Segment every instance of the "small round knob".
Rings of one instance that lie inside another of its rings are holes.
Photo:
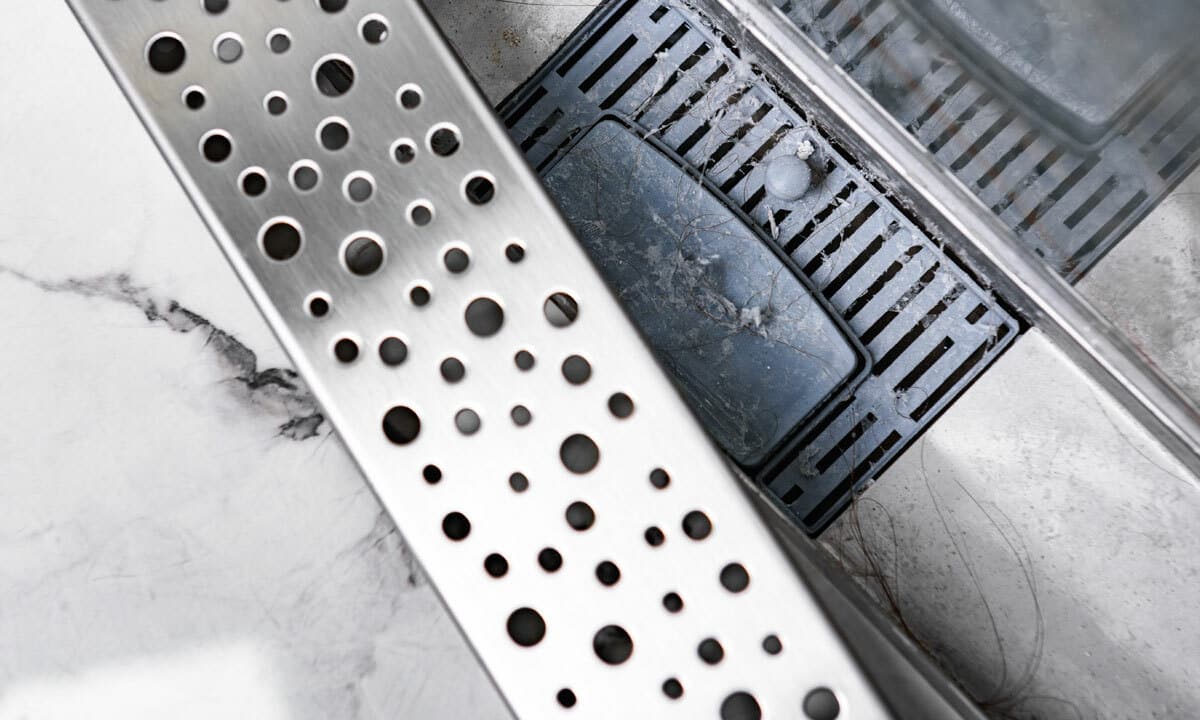
[[[768,165],[766,170],[765,185],[767,192],[772,196],[781,200],[789,202],[799,200],[810,188],[812,184],[812,171],[807,162],[794,155],[786,155],[773,159]]]

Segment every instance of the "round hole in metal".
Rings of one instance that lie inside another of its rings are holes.
[[[372,237],[361,235],[352,238],[344,247],[343,258],[346,268],[352,273],[359,276],[367,276],[377,271],[383,264],[385,255],[383,246],[379,241]]]
[[[491,553],[484,559],[484,568],[488,575],[494,578],[501,578],[508,572],[508,562],[500,553]]]
[[[472,435],[479,431],[481,427],[481,420],[478,414],[473,410],[469,408],[465,408],[458,411],[455,416],[455,425],[460,432],[465,435]]]
[[[402,165],[411,163],[416,158],[417,150],[416,146],[411,140],[398,140],[393,144],[392,151],[392,156],[397,163]]]
[[[590,364],[586,359],[579,355],[572,355],[565,359],[561,368],[564,378],[570,383],[574,385],[579,385],[584,383],[590,378],[592,370]]]
[[[546,318],[553,326],[561,328],[569,326],[577,319],[579,311],[579,305],[572,296],[564,292],[555,292],[548,297],[544,304],[543,309]]]
[[[523,405],[516,405],[511,410],[510,415],[514,423],[519,427],[523,427],[529,424],[532,419],[531,411]]]
[[[585,531],[592,527],[595,521],[595,512],[586,502],[580,501],[575,501],[568,506],[565,512],[565,517],[568,524],[576,531]]]
[[[495,196],[496,190],[494,181],[489,177],[481,174],[477,174],[467,179],[464,188],[464,194],[468,201],[475,205],[483,205],[489,203]]]
[[[229,158],[232,153],[233,145],[231,137],[223,131],[215,130],[207,133],[201,138],[201,152],[208,161],[219,164]]]
[[[316,0],[317,6],[322,10],[328,13],[337,13],[344,9],[348,5],[348,0]]]
[[[721,720],[760,720],[762,716],[762,710],[755,697],[746,691],[736,691],[725,698],[720,707],[720,714]]]
[[[560,446],[560,458],[566,468],[575,474],[583,474],[591,471],[598,464],[600,453],[599,449],[595,442],[585,434],[577,433],[566,438]]]
[[[525,251],[524,247],[517,243],[509,243],[505,249],[505,255],[508,260],[513,263],[519,263],[524,259],[526,251]]]
[[[391,336],[381,340],[378,351],[380,359],[385,365],[392,366],[397,366],[401,364],[406,360],[408,352],[407,346],[405,342],[399,338]]]
[[[679,680],[675,678],[668,678],[662,685],[662,691],[665,696],[673,700],[678,699],[683,696],[683,687]]]
[[[273,116],[279,116],[286,112],[288,105],[287,96],[280,92],[272,92],[265,97],[264,102],[264,106],[268,113]]]
[[[314,295],[309,298],[307,305],[307,310],[310,315],[315,318],[321,318],[327,315],[331,307],[329,299],[323,295]]]
[[[656,526],[650,526],[644,533],[644,539],[651,547],[660,547],[665,541],[665,535],[661,529]]]
[[[485,297],[480,297],[471,301],[465,310],[464,317],[468,329],[478,337],[489,337],[495,335],[502,327],[504,320],[504,313],[502,308],[495,300]]]
[[[217,38],[213,46],[213,52],[220,61],[227,64],[234,63],[242,57],[244,48],[241,38],[233,33],[224,33]]]
[[[606,560],[599,563],[596,568],[595,573],[597,578],[602,585],[611,587],[619,582],[621,573],[619,567],[611,561]]]
[[[347,176],[343,186],[343,191],[347,199],[353,203],[360,204],[370,199],[374,191],[374,183],[372,178],[368,173],[362,172],[357,172]]]
[[[573,707],[578,702],[575,694],[570,688],[562,688],[556,695],[557,702],[563,707],[569,709]]]
[[[668,473],[661,468],[653,469],[648,477],[652,486],[658,489],[664,489],[670,485],[670,477]]]
[[[436,127],[430,131],[427,142],[430,150],[436,155],[445,157],[455,154],[461,145],[461,140],[457,129],[447,125]]]
[[[685,515],[682,521],[682,527],[686,535],[693,540],[702,540],[708,537],[712,530],[712,523],[706,514],[699,510],[693,510]]]
[[[185,45],[180,37],[172,33],[160,33],[152,38],[147,45],[145,53],[147,63],[156,72],[163,74],[169,74],[178,70],[185,62],[187,53]]]
[[[629,659],[633,651],[633,641],[630,635],[623,627],[616,625],[606,625],[596,632],[593,639],[593,649],[596,655],[605,663],[611,665],[620,665]]]
[[[840,713],[840,704],[835,694],[829,688],[819,687],[809,692],[803,702],[803,709],[809,720],[836,720]]]
[[[320,180],[320,171],[318,166],[311,161],[303,160],[294,164],[291,169],[290,176],[291,182],[294,188],[300,192],[308,192],[313,190],[318,184]]]
[[[458,358],[452,357],[448,357],[441,362],[439,369],[440,373],[444,380],[450,383],[456,383],[462,380],[465,376],[465,366]]]
[[[334,344],[334,353],[336,358],[343,363],[350,363],[354,361],[358,358],[359,352],[358,344],[353,340],[348,338],[341,338]]]
[[[378,15],[373,15],[365,18],[360,25],[360,33],[363,38],[368,44],[377,45],[386,41],[389,36],[389,27],[385,17]]]
[[[419,434],[421,425],[419,417],[416,412],[406,406],[395,406],[388,410],[383,417],[382,426],[386,438],[394,444],[403,445],[410,443],[416,439]]]
[[[782,650],[782,644],[777,635],[771,634],[765,637],[762,642],[762,647],[765,652],[770,655],[778,655]]]
[[[260,246],[263,252],[268,258],[278,261],[285,261],[295,256],[302,247],[302,234],[297,224],[289,219],[278,219],[268,222],[261,231],[260,238]]]
[[[471,526],[470,522],[466,516],[461,512],[453,511],[444,516],[442,523],[442,529],[447,538],[456,542],[463,540],[470,534]]]
[[[700,658],[706,663],[710,665],[714,665],[720,662],[724,656],[724,650],[720,643],[714,638],[706,638],[700,642],[697,648],[697,652]]]
[[[518,369],[525,371],[531,370],[535,363],[535,359],[532,353],[526,350],[519,350],[514,356],[514,362]]]
[[[422,307],[428,304],[431,300],[431,292],[425,285],[416,285],[410,289],[409,294],[410,301],[416,306]]]
[[[562,555],[554,548],[547,547],[541,550],[537,557],[538,565],[545,571],[551,573],[556,572],[562,567],[563,561]]]
[[[318,126],[318,138],[322,147],[331,152],[341,150],[350,142],[350,128],[344,121],[338,118],[327,118]]]
[[[440,468],[435,465],[429,464],[422,469],[422,476],[425,482],[429,484],[437,484],[442,479],[443,474]]]
[[[276,28],[269,33],[266,40],[267,45],[270,51],[276,54],[281,54],[286,52],[290,49],[292,41],[289,33],[285,30]]]
[[[515,610],[510,614],[506,625],[509,636],[517,644],[523,647],[531,647],[538,644],[544,638],[546,631],[546,624],[540,613],[530,607],[523,607]]]
[[[509,475],[509,486],[514,492],[521,493],[525,492],[529,486],[529,482],[527,477],[522,473],[516,472]]]
[[[313,72],[313,79],[316,86],[323,95],[336,98],[344,95],[352,89],[355,81],[355,69],[348,59],[342,56],[327,56],[316,63]]]
[[[428,225],[434,219],[434,211],[432,205],[424,201],[419,201],[411,204],[408,209],[408,216],[409,220],[414,226],[421,227]]]
[[[743,565],[735,562],[727,564],[720,572],[720,582],[725,589],[732,593],[739,593],[745,590],[751,581],[748,573]]]
[[[415,110],[420,106],[423,98],[423,94],[419,86],[412,84],[406,84],[397,91],[396,97],[396,101],[400,106],[406,110]]]
[[[206,96],[204,90],[198,86],[192,86],[184,90],[182,99],[186,107],[191,110],[198,110],[204,107],[206,100]]]
[[[443,262],[447,270],[452,273],[457,274],[464,272],[468,269],[470,262],[470,258],[468,254],[464,249],[456,247],[452,247],[443,254]]]
[[[608,400],[608,407],[610,412],[616,417],[620,419],[625,419],[632,415],[634,408],[633,402],[629,395],[622,392],[618,392],[611,395]]]
[[[250,168],[242,172],[240,179],[239,184],[243,193],[250,197],[257,197],[263,194],[268,188],[268,179],[264,171],[260,168]]]
[[[224,12],[229,7],[229,0],[202,0],[202,5],[205,11],[215,15]]]
[[[679,613],[683,608],[684,604],[680,595],[675,592],[670,592],[665,594],[662,600],[663,607],[670,613]]]

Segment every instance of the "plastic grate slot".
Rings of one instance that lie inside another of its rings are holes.
[[[963,290],[962,286],[956,285],[940,300],[895,343],[876,362],[873,368],[874,375],[882,375],[900,358],[919,337],[926,332],[930,324],[935,320],[956,300]]]
[[[1064,220],[1064,226],[1073,229],[1085,218],[1116,189],[1119,183],[1117,177],[1113,176],[1105,180],[1103,184],[1088,197],[1086,201],[1082,204]]]
[[[527,152],[540,173],[547,176],[597,122],[614,115],[638,127],[706,182],[746,224],[777,244],[791,262],[780,267],[813,285],[871,353],[873,365],[887,357],[883,374],[867,373],[861,383],[832,398],[761,466],[748,469],[802,528],[815,534],[828,524],[863,485],[884,468],[1015,338],[1018,324],[869,179],[850,157],[779,90],[781,85],[751,62],[740,60],[736,37],[685,3],[640,2],[633,8],[611,3],[596,12],[568,43],[498,109],[507,124],[518,113],[510,134],[520,144],[539,128],[535,119],[561,107],[564,118]],[[859,37],[851,52],[873,63],[890,44],[911,37],[910,28],[886,0],[860,6],[834,2],[822,6],[828,22],[839,28],[851,24],[846,40]],[[805,146],[811,146],[812,188],[798,200],[784,200],[769,193],[765,168]],[[982,174],[1000,158],[985,156],[1018,121],[1002,126],[976,151],[978,136],[946,143],[945,152],[979,154],[968,164]],[[937,77],[945,94],[930,115],[952,102],[966,103],[951,112],[960,117],[982,94],[975,88],[958,100],[953,99],[970,81],[949,65]],[[585,95],[571,79],[588,76],[631,35],[639,43]],[[995,124],[994,100],[965,117],[957,135],[965,138],[975,123]],[[550,190],[568,207],[586,208],[570,194],[578,191],[551,182]],[[583,233],[602,219],[585,213],[566,217]],[[1038,147],[1015,136],[1003,150],[1021,145],[1018,155]],[[922,322],[927,336],[905,339],[905,333]],[[966,321],[967,312],[980,305],[986,308],[974,323]],[[953,342],[941,355],[930,354],[944,337]],[[687,29],[665,52],[659,48],[682,27]],[[978,362],[970,362],[970,352],[988,340]],[[911,411],[936,393],[918,420]],[[868,414],[875,419],[858,433],[851,432]],[[929,313],[941,299],[954,310]],[[571,61],[570,78],[559,73],[561,63]],[[541,97],[533,109],[524,109],[533,95]],[[598,159],[595,173],[603,174],[603,158]],[[946,130],[942,124],[928,142]],[[670,9],[652,20],[661,6]]]
[[[1149,78],[1116,124],[1094,145],[1084,148],[1052,136],[1039,119],[1003,95],[992,93],[990,80],[956,60],[956,47],[915,18],[903,0],[880,0],[863,5],[835,0],[822,4],[773,0],[778,9],[876,97],[906,128],[934,153],[1038,254],[1074,283],[1164,197],[1171,187],[1200,163],[1200,95],[1178,77],[1192,62],[1168,63],[1157,76]],[[947,108],[962,98],[987,98],[982,102],[948,112]],[[1090,187],[1087,197],[1073,199],[1069,191],[1075,185]],[[1051,170],[1058,163],[1073,170],[1064,177]],[[1104,219],[1078,232],[1092,216]],[[1109,187],[1106,179],[1119,177],[1119,186]],[[1057,208],[1066,201],[1071,209]]]
[[[585,93],[589,92],[604,76],[608,74],[637,43],[637,37],[632,35],[627,38],[589,75],[579,84],[579,90]]]
[[[633,86],[637,84],[657,62],[660,54],[667,52],[687,34],[687,26],[681,24],[672,35],[667,38],[656,50],[654,54],[647,58],[607,97],[600,104],[600,108],[606,110],[617,104]]]
[[[834,236],[803,268],[804,274],[812,276],[822,267],[830,256],[835,253],[846,239],[853,236],[880,208],[875,201],[869,201],[853,218],[850,223],[841,228]]]
[[[1039,138],[1038,130],[1029,130],[1007,151],[974,183],[979,190],[986,190],[993,181],[1002,176],[1006,168],[1019,157]]]
[[[863,461],[853,468],[832,490],[821,503],[817,504],[805,518],[806,522],[815,523],[832,510],[835,504],[832,499],[852,490],[855,485],[870,477],[872,471],[898,444],[902,438],[899,432],[892,430],[881,443],[867,454]]]
[[[861,295],[849,304],[843,313],[843,317],[848,321],[853,320],[856,315],[871,302],[884,287],[888,285],[913,257],[920,253],[922,247],[918,245],[910,248],[899,258],[895,260],[881,273],[877,276]],[[986,311],[986,306],[980,305]]]
[[[933,281],[941,267],[940,263],[936,263],[924,273],[894,305],[888,308],[873,324],[860,334],[860,339],[868,345],[872,344],[877,337],[888,328],[891,323],[902,314],[909,304],[915,298]]]

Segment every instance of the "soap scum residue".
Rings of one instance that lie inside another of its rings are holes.
[[[1016,527],[1000,509],[979,503],[959,480],[951,479],[954,491],[966,493],[984,521],[1009,550],[1029,594],[1033,620],[1033,643],[1024,659],[1011,666],[1017,628],[1003,623],[993,610],[965,543],[964,527],[944,510],[943,489],[938,488],[924,469],[924,444],[921,440],[922,467],[930,502],[937,508],[943,531],[953,545],[963,571],[976,591],[979,608],[989,622],[996,644],[997,675],[991,687],[956,673],[947,656],[923,640],[924,629],[911,623],[905,610],[900,561],[903,555],[892,514],[879,502],[862,494],[873,481],[868,480],[858,488],[842,520],[827,533],[821,543],[854,578],[888,610],[902,631],[940,663],[991,716],[1002,718],[1037,718],[1045,708],[1053,708],[1057,715],[1083,718],[1082,710],[1067,699],[1039,695],[1034,691],[1042,658],[1045,630],[1033,561]],[[881,174],[862,164],[858,167],[870,183],[859,191],[870,193],[879,204],[891,204],[914,218],[912,205],[889,189]],[[731,42],[742,50],[733,62],[734,76],[747,85],[762,81],[755,55],[747,51],[745,23],[737,23],[740,35]],[[990,284],[947,247],[936,228],[926,228],[937,248],[951,256],[978,282],[990,301],[997,301]],[[825,196],[825,201],[836,201],[838,208],[825,222],[841,222],[854,209],[848,201]],[[800,159],[811,159],[817,149],[806,139],[793,150]],[[779,239],[774,210],[767,205],[767,230],[773,241]],[[864,451],[856,445],[847,452],[851,467],[857,467]],[[996,343],[999,325],[996,321],[979,326]],[[705,97],[715,117],[724,117],[725,108],[712,108],[711,90]],[[809,120],[817,133],[830,135],[810,113]],[[815,477],[815,456],[804,464]],[[820,191],[820,178],[815,178],[813,192]],[[887,229],[888,234],[899,231],[894,222]],[[710,26],[710,30],[720,35],[721,29]],[[913,255],[900,258],[906,264]],[[898,404],[906,399],[897,396]]]

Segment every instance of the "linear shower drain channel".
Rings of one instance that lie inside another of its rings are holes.
[[[232,263],[513,709],[522,717],[722,718],[801,717],[816,696],[847,718],[887,717],[872,689],[751,504],[739,480],[704,434],[420,5],[406,0],[359,2],[234,2],[214,13],[199,1],[72,0],[71,5]],[[855,344],[846,338],[845,365],[854,374]]]
[[[779,10],[781,22],[792,22],[860,84],[946,166],[1030,248],[1072,283],[1080,278],[1200,162],[1200,86],[1194,70],[1197,54],[1187,37],[1200,22],[1200,8],[1195,3],[1118,1],[1092,6],[1070,0],[1010,0],[1001,3],[982,0],[770,0]],[[1056,23],[1033,19],[1057,13],[1068,20]],[[1054,108],[1051,117],[1040,117],[1035,108]],[[1048,33],[1049,37],[1029,37],[1032,27]],[[1181,46],[1188,48],[1183,57],[1170,56]],[[1107,84],[1088,79],[1112,75]]]
[[[583,241],[714,438],[806,531],[816,534],[832,521],[857,491],[886,467],[1016,338],[1019,325],[1003,306],[964,271],[797,107],[773,89],[779,85],[742,57],[734,41],[684,4],[647,0],[615,0],[599,9],[547,63],[499,107],[506,125]],[[816,298],[805,296],[801,288],[818,290]]]

